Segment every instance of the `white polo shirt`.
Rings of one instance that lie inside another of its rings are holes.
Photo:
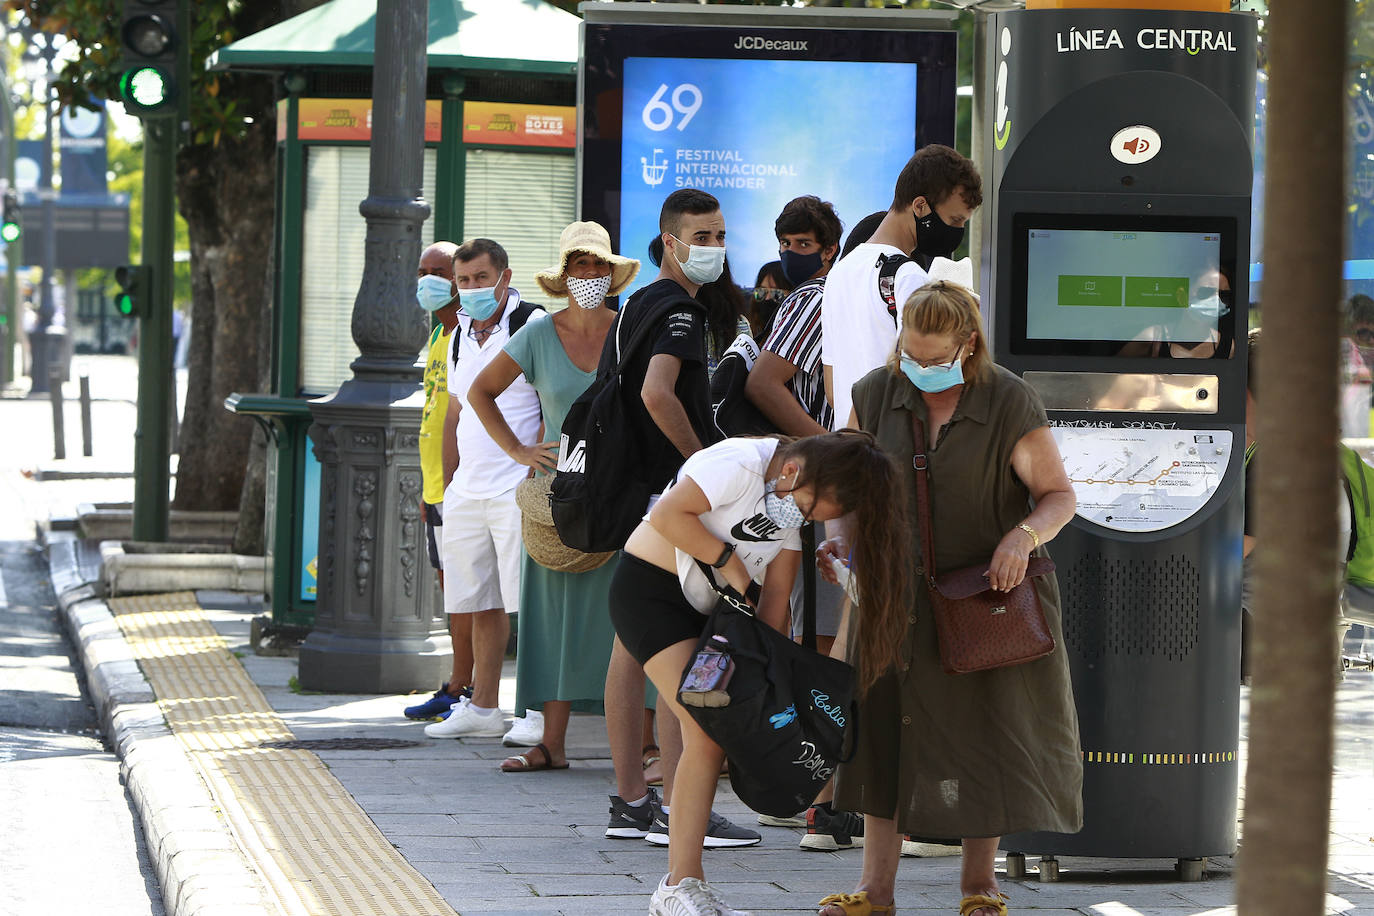
[[[898,314],[895,321],[878,289],[880,256],[904,253],[895,247],[883,244],[866,243],[858,246],[832,268],[827,276],[821,308],[821,361],[832,368],[834,421],[833,429],[846,427],[852,407],[852,387],[869,372],[885,364],[895,350],[903,305],[910,295],[928,282],[927,274],[914,262],[906,262],[897,270],[894,288]]]
[[[499,355],[510,338],[509,317],[521,303],[519,293],[512,288],[497,329],[478,344],[469,333],[473,320],[459,312],[459,325],[453,336],[458,343],[459,353],[456,363],[449,367],[449,393],[460,397],[461,410],[456,433],[460,464],[449,487],[459,495],[471,499],[488,499],[514,489],[528,474],[528,468],[510,458],[491,438],[468,402],[467,393],[477,375]],[[513,432],[523,444],[535,442],[540,428],[541,414],[539,398],[522,373],[496,400],[496,404]],[[546,313],[538,310],[529,316],[528,322],[546,319]]]

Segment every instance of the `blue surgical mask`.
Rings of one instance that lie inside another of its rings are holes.
[[[702,285],[712,282],[719,278],[723,272],[726,250],[724,246],[704,246],[690,245],[672,236],[678,244],[688,249],[688,260],[679,262],[685,276],[690,282]]]
[[[489,318],[498,310],[500,303],[495,295],[495,287],[472,289],[459,289],[459,295],[462,311],[472,319],[478,321],[483,321]]]
[[[764,511],[770,521],[784,529],[793,529],[802,527],[806,522],[805,514],[799,507],[792,492],[782,497],[776,494],[778,479],[766,482]]]
[[[918,389],[927,393],[938,393],[963,384],[962,361],[957,358],[948,366],[936,366],[924,367],[903,354],[900,358],[900,369]]]
[[[448,305],[454,298],[451,281],[436,275],[426,275],[418,278],[416,298],[422,308],[430,312],[434,312]]]

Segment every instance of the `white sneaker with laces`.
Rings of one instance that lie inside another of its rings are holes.
[[[677,885],[668,886],[666,874],[652,896],[649,909],[650,916],[753,916],[749,911],[736,910],[726,905],[718,891],[700,879],[688,877],[682,879]]]
[[[544,719],[541,711],[528,709],[524,717],[514,719],[512,726],[503,736],[503,745],[509,747],[534,747],[542,742],[544,729]]]
[[[500,710],[495,709],[485,714],[477,712],[472,706],[469,698],[463,697],[451,707],[451,711],[447,719],[425,726],[425,735],[433,738],[498,737],[505,731],[504,718]]]

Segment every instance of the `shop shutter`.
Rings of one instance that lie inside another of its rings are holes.
[[[560,232],[575,219],[575,156],[564,153],[472,149],[466,155],[466,192],[463,229],[465,239],[484,237],[498,242],[508,253],[513,274],[512,284],[524,298],[555,309],[567,306],[567,299],[549,299],[535,283],[534,272],[557,264]]]
[[[305,166],[306,179],[301,288],[301,387],[308,395],[330,393],[351,376],[349,365],[359,352],[351,336],[352,311],[362,278],[366,224],[357,207],[368,195],[369,149],[365,147],[311,146],[307,150]],[[428,202],[435,200],[436,149],[424,149],[423,196]],[[421,227],[422,246],[433,241],[433,217]]]

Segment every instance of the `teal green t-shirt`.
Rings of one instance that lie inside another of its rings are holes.
[[[545,431],[544,441],[557,441],[564,421],[572,404],[595,380],[596,372],[583,372],[569,359],[558,336],[552,319],[527,323],[505,345],[504,350],[520,367],[526,379],[539,395]]]

